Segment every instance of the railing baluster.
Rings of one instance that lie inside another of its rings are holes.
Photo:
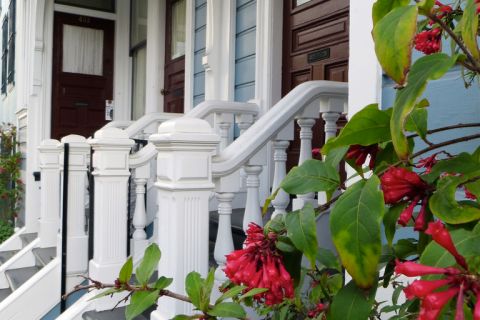
[[[272,188],[272,192],[275,192],[278,188],[286,175],[286,167],[287,155],[286,150],[289,145],[289,141],[281,140],[277,140],[273,142],[274,154],[274,159],[275,165],[273,183]],[[290,201],[289,195],[283,190],[279,190],[275,198],[272,202],[273,207],[275,209],[273,213],[272,218],[279,214],[286,214],[286,209]]]
[[[215,272],[215,279],[219,282],[223,282],[227,279],[223,271],[226,262],[226,258],[225,256],[234,250],[234,246],[231,226],[232,204],[234,193],[216,193],[216,197],[219,203],[218,206],[218,213],[219,217],[217,235],[214,251],[214,257],[218,266]]]
[[[131,241],[132,241],[133,255],[134,259],[137,260],[143,255],[144,251],[148,245],[147,235],[145,229],[147,222],[147,217],[145,203],[146,186],[150,172],[150,161],[145,165],[135,169],[135,172],[133,180],[135,184],[135,192],[136,196],[135,207],[132,223],[135,229],[133,233]]]
[[[247,196],[245,208],[245,212],[243,222],[243,227],[244,231],[246,231],[250,222],[253,222],[259,225],[263,225],[262,215],[260,207],[259,198],[259,189],[260,183],[259,176],[262,170],[262,166],[247,165],[244,167],[247,177],[246,182],[247,192]]]
[[[300,154],[298,164],[299,166],[309,159],[312,159],[312,141],[313,135],[312,128],[316,121],[314,118],[300,118],[296,120],[300,128],[300,139],[301,143],[300,148]],[[293,209],[296,210],[301,208],[307,203],[314,203],[315,193],[306,193],[308,194],[297,195],[297,197],[293,202]]]

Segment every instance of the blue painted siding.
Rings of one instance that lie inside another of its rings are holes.
[[[193,95],[193,106],[197,105],[201,102],[205,100],[205,71],[201,61],[203,56],[205,52],[206,42],[206,12],[207,0],[195,0],[195,23],[194,46],[194,52]]]
[[[255,97],[255,65],[256,33],[256,0],[237,0],[236,5],[236,17],[235,68],[234,97],[235,101],[247,101]]]

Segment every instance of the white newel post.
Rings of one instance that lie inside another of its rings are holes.
[[[76,275],[86,273],[88,268],[88,237],[86,233],[86,219],[85,210],[87,182],[87,166],[90,156],[90,146],[84,137],[77,135],[70,135],[60,139],[64,147],[68,142],[69,146],[68,180],[67,215],[67,274],[70,278],[67,282],[67,287],[72,287],[82,281]],[[63,162],[65,146],[61,155],[62,163],[62,171],[65,170]]]
[[[274,175],[272,187],[272,192],[276,191],[285,177],[286,175],[286,167],[287,155],[286,150],[289,145],[289,141],[281,140],[275,140],[273,144],[274,152],[274,160],[275,164],[274,171]],[[279,214],[285,214],[287,208],[290,201],[290,196],[282,189],[280,189],[272,203],[274,210],[272,217],[273,218]]]
[[[253,222],[258,225],[263,226],[262,212],[261,211],[259,197],[259,191],[260,181],[259,176],[262,171],[262,166],[252,165],[245,165],[244,169],[247,176],[246,183],[247,192],[244,217],[243,222],[243,229],[245,233],[248,228],[249,223]]]
[[[90,262],[89,273],[91,278],[103,282],[111,282],[116,279],[121,268],[127,258],[127,200],[128,194],[127,185],[130,174],[129,169],[129,152],[134,143],[123,130],[116,128],[106,128],[96,132],[93,139],[88,142],[93,147],[94,189],[94,246],[93,258]],[[110,308],[114,305],[101,307],[97,306],[97,310]]]
[[[150,175],[150,161],[147,164],[135,169],[135,173],[134,178],[136,198],[134,215],[133,216],[132,223],[135,229],[131,239],[132,243],[134,261],[137,261],[143,254],[148,245],[147,235],[145,229],[147,222],[147,217],[145,203],[146,184]]]
[[[300,139],[301,143],[300,148],[300,153],[298,165],[300,166],[302,164],[307,160],[312,159],[312,141],[313,135],[312,128],[315,124],[316,120],[312,118],[300,118],[296,121],[300,127]],[[308,193],[301,195],[297,195],[297,198],[293,200],[292,206],[293,206],[292,210],[297,210],[303,207],[307,202],[313,204],[315,195],[314,193]]]
[[[62,150],[61,143],[57,140],[48,139],[43,141],[38,148],[39,152],[40,168],[41,173],[40,208],[39,233],[39,246],[43,248],[56,246],[57,242],[57,236],[59,227],[60,213],[60,154]]]
[[[208,273],[209,213],[209,199],[214,189],[211,170],[211,158],[221,140],[206,121],[194,118],[180,118],[165,122],[159,127],[158,134],[150,136],[150,141],[155,145],[158,152],[157,165],[158,210],[157,214],[158,228],[158,240],[162,255],[158,270],[159,276],[173,277],[174,281],[169,288],[175,292],[184,293],[185,276],[192,271],[196,271],[204,276]],[[152,313],[151,319],[160,320],[170,319],[176,314],[191,314],[193,308],[191,304],[168,298],[158,300],[158,309]]]

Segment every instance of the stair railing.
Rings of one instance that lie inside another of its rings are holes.
[[[266,149],[271,140],[276,148],[277,175],[276,184],[285,174],[285,151],[288,141],[293,140],[293,121],[297,121],[302,127],[300,135],[304,141],[301,145],[302,162],[311,158],[311,128],[315,120],[319,118],[321,113],[334,113],[339,115],[345,111],[347,101],[348,87],[346,83],[323,81],[313,81],[299,85],[288,94],[240,135],[237,139],[215,155],[214,153],[220,143],[220,136],[205,122],[198,119],[181,118],[166,122],[160,126],[157,134],[150,137],[158,152],[157,161],[157,182],[159,205],[157,216],[159,228],[158,244],[162,249],[162,259],[159,265],[159,274],[174,278],[171,288],[177,292],[184,292],[184,280],[187,273],[193,270],[205,275],[208,270],[208,223],[209,217],[208,206],[209,196],[214,190],[219,201],[219,220],[215,257],[219,266],[216,271],[216,281],[224,280],[223,269],[225,261],[224,256],[232,250],[233,244],[230,222],[233,194],[238,191],[238,172],[243,167],[247,177],[247,200],[244,226],[253,221],[262,223],[258,191],[259,181],[258,176],[266,162]],[[160,299],[157,311],[151,314],[155,318],[169,318],[176,314],[183,314],[192,308],[186,304],[172,299]],[[316,202],[310,195],[299,199],[295,205],[300,206],[306,202]],[[284,198],[276,209],[277,213],[285,210],[288,204]]]

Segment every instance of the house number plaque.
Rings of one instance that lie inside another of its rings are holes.
[[[318,61],[330,58],[330,48],[325,48],[308,54],[307,59],[308,63],[312,63]]]

